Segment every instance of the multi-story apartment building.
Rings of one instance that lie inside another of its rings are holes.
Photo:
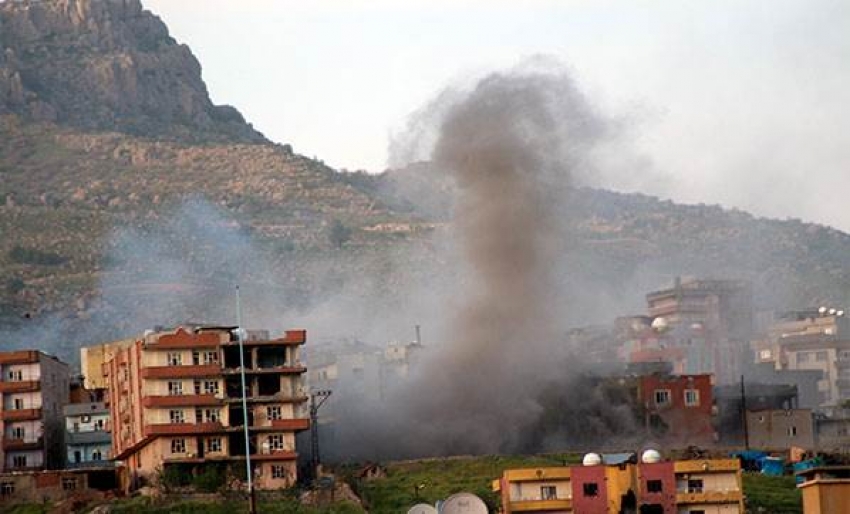
[[[756,363],[771,363],[776,370],[804,370],[821,372],[823,378],[817,383],[820,396],[819,407],[830,407],[839,405],[842,401],[850,399],[850,320],[840,311],[821,308],[783,313],[762,338],[752,342]]]
[[[305,343],[306,331],[287,331],[282,338],[270,339],[266,331],[247,331],[243,334],[246,381],[247,417],[243,414],[240,370],[239,331],[236,327],[210,327],[196,326],[155,333],[151,331],[128,347],[119,350],[104,364],[111,416],[113,455],[126,466],[125,486],[130,488],[137,478],[153,478],[157,470],[172,466],[201,468],[210,463],[228,464],[238,474],[244,467],[246,448],[243,429],[246,417],[250,434],[248,446],[252,463],[255,486],[263,490],[291,486],[296,479],[295,433],[309,428],[309,420],[304,407],[307,397],[303,382],[304,367],[299,360],[299,347]]]
[[[70,376],[68,366],[54,357],[38,351],[24,350],[25,351],[0,352],[0,431],[2,438],[0,449],[0,472],[28,470],[61,469],[64,463],[64,428],[63,407],[68,403]]]
[[[67,457],[67,468],[80,468],[107,467],[112,465],[111,456],[111,434],[109,430],[109,423],[110,417],[109,410],[104,402],[87,402],[83,403],[72,403],[65,406],[64,410],[66,431]]]
[[[753,323],[752,290],[750,284],[742,281],[720,280],[681,280],[677,278],[672,288],[652,292],[647,295],[648,313],[652,320],[652,327],[665,334],[663,345],[664,353],[675,355],[679,363],[676,367],[677,372],[689,374],[707,373],[714,375],[718,383],[731,383],[737,380],[743,367],[747,362],[748,343],[752,337]],[[641,348],[646,352],[653,348]]]

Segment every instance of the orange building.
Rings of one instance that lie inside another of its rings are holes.
[[[850,512],[850,466],[825,466],[805,470],[797,473],[804,481],[796,487],[802,490],[803,506],[803,514],[825,514]]]
[[[156,333],[149,332],[129,346],[117,350],[103,366],[111,413],[113,456],[124,464],[122,477],[126,488],[131,488],[171,467],[190,473],[199,473],[209,465],[229,465],[236,476],[244,476],[245,449],[242,403],[238,330],[234,327],[181,327],[176,330]],[[266,331],[248,331],[243,336],[250,451],[255,488],[274,489],[294,485],[297,476],[296,467],[295,433],[310,428],[305,404],[308,399],[302,378],[307,369],[299,361],[299,347],[306,341],[306,331],[287,331],[282,338],[270,339]]]

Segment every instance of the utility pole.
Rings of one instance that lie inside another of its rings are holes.
[[[256,514],[256,499],[253,484],[252,468],[251,464],[250,451],[249,421],[247,407],[246,378],[244,356],[244,345],[243,338],[244,330],[242,327],[240,293],[239,286],[236,287],[237,330],[239,354],[241,385],[241,399],[243,415],[243,428],[245,447],[247,485],[249,496],[249,514]]]
[[[311,462],[314,479],[318,479],[319,467],[321,462],[320,458],[319,447],[318,418],[318,412],[320,408],[327,400],[332,393],[330,390],[319,390],[311,393],[310,399],[311,441]],[[317,397],[319,400],[317,403]]]
[[[741,399],[741,409],[742,423],[744,435],[745,449],[750,450],[750,445],[747,418],[747,409],[745,388],[744,375],[741,375],[740,383]]]

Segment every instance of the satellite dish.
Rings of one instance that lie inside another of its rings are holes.
[[[818,308],[818,312],[822,315],[826,313],[827,311],[827,307],[823,306],[822,306]]]
[[[651,464],[657,463],[661,461],[661,453],[654,449],[647,449],[642,454],[641,459],[642,463]]]
[[[834,308],[830,308],[828,311],[828,312],[830,315],[834,315],[836,313],[836,309]]]
[[[584,456],[582,463],[583,466],[594,466],[602,464],[602,458],[599,454],[595,453],[589,453]]]
[[[844,314],[844,310],[838,310],[836,313],[837,316],[842,317]]]
[[[668,327],[668,324],[665,318],[661,317],[657,317],[652,321],[651,326],[655,330],[659,332],[665,331]]]
[[[488,514],[488,509],[485,503],[480,498],[473,494],[469,493],[458,493],[451,496],[442,504],[440,514]]]
[[[415,505],[408,510],[406,514],[438,514],[437,510],[434,506],[423,503]]]

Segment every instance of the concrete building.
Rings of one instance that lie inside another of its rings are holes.
[[[86,402],[84,403],[72,403],[64,407],[66,432],[67,456],[66,460],[68,468],[112,467],[111,454],[112,456],[109,410],[104,402]]]
[[[243,429],[246,416],[250,433],[248,449],[251,455],[255,486],[260,489],[273,489],[291,486],[297,479],[295,433],[309,428],[309,419],[304,405],[308,398],[302,378],[307,369],[300,362],[299,347],[305,343],[307,333],[303,330],[287,331],[282,338],[270,339],[266,331],[248,331],[243,335],[248,411],[244,416],[241,401],[240,357],[237,328],[193,326],[155,333],[151,331],[128,347],[117,350],[105,364],[114,457],[125,464],[124,487],[130,488],[154,477],[157,471],[173,468],[186,473],[201,472],[208,466],[227,466],[237,474],[244,468],[246,450]]]
[[[83,380],[82,386],[87,390],[92,391],[99,391],[108,389],[104,372],[104,364],[113,358],[118,351],[123,350],[131,346],[135,343],[135,339],[125,339],[89,347],[84,347],[80,349],[80,361]]]
[[[797,473],[804,481],[797,486],[802,492],[804,514],[829,514],[850,512],[850,466],[828,466],[808,469]]]
[[[684,375],[650,374],[639,377],[639,398],[645,408],[645,423],[648,430],[654,437],[663,441],[665,445],[683,446],[692,445],[708,446],[717,443],[717,436],[714,426],[714,405],[712,385],[712,377],[708,375]]]
[[[816,445],[813,412],[808,409],[768,409],[759,411],[748,410],[746,414],[748,434],[750,446],[761,449],[786,450],[794,446],[808,450],[814,450]]]
[[[514,512],[534,512],[549,513],[572,512],[572,504],[571,467],[549,467],[541,468],[506,470],[500,479],[493,481],[492,490],[500,494],[503,514],[510,514]]]
[[[743,365],[748,362],[748,344],[752,337],[753,327],[752,289],[749,283],[742,281],[720,280],[681,280],[677,278],[672,288],[652,292],[647,295],[648,312],[652,328],[665,334],[663,353],[672,354],[678,353],[678,372],[685,374],[713,374],[718,384],[735,382],[739,377]],[[653,348],[641,348],[645,352]]]
[[[818,384],[819,406],[828,407],[840,405],[844,401],[850,399],[850,320],[841,313],[822,309],[810,309],[806,310],[781,313],[764,336],[752,342],[751,347],[755,354],[755,363],[769,363],[777,370],[804,370],[820,372],[822,377]]]
[[[582,465],[566,467],[518,469],[504,471],[501,478],[492,483],[493,490],[500,493],[503,513],[521,512],[548,513],[618,514],[624,512],[638,512],[644,514],[717,513],[744,513],[740,464],[736,459],[669,461],[650,459],[636,464],[633,453],[613,456],[589,454]]]
[[[63,408],[68,402],[70,376],[68,366],[54,357],[38,351],[25,350],[10,352],[0,352],[0,431],[2,438],[0,449],[0,472],[60,469],[64,463],[64,423]]]

